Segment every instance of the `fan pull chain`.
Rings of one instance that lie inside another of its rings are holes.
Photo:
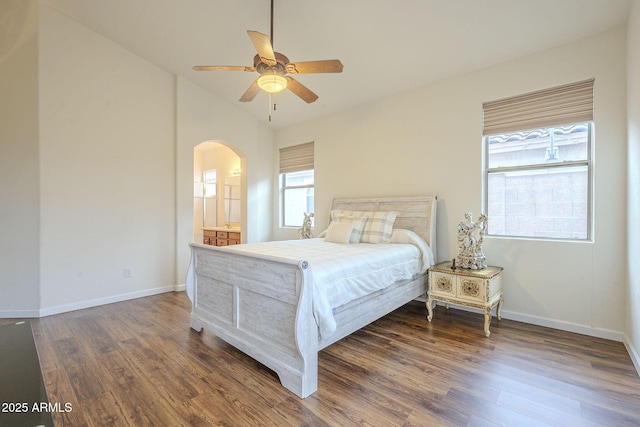
[[[276,94],[269,93],[268,112],[269,122],[273,121],[272,120],[272,115],[271,113],[276,111],[277,107],[276,100],[275,102]]]

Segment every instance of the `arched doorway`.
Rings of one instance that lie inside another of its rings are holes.
[[[235,244],[245,240],[242,231],[246,224],[246,181],[243,168],[245,159],[237,150],[222,142],[216,141],[205,141],[194,147],[194,238],[195,242],[218,245]]]

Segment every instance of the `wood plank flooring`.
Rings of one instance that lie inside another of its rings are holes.
[[[169,293],[33,320],[34,334],[51,403],[72,404],[72,411],[53,413],[56,426],[408,426],[640,426],[640,380],[625,349],[621,343],[506,320],[492,321],[490,338],[484,338],[481,314],[437,307],[433,323],[427,323],[425,305],[414,301],[322,351],[319,357],[319,391],[303,400],[284,389],[274,373],[205,330],[200,335],[189,328],[190,303],[185,293]]]

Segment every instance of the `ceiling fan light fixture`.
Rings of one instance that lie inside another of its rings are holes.
[[[278,93],[287,88],[287,79],[281,75],[272,73],[265,74],[260,75],[257,81],[258,86],[263,90],[269,93]]]

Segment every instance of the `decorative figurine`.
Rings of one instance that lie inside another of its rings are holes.
[[[298,233],[300,237],[300,239],[307,239],[312,238],[311,221],[311,220],[314,216],[314,213],[304,213],[304,218],[302,227],[298,229]]]
[[[488,217],[481,213],[478,222],[472,222],[472,213],[468,212],[465,215],[465,220],[458,223],[458,244],[459,252],[455,260],[456,268],[481,269],[486,267],[486,258],[482,250],[483,237],[486,229]]]

